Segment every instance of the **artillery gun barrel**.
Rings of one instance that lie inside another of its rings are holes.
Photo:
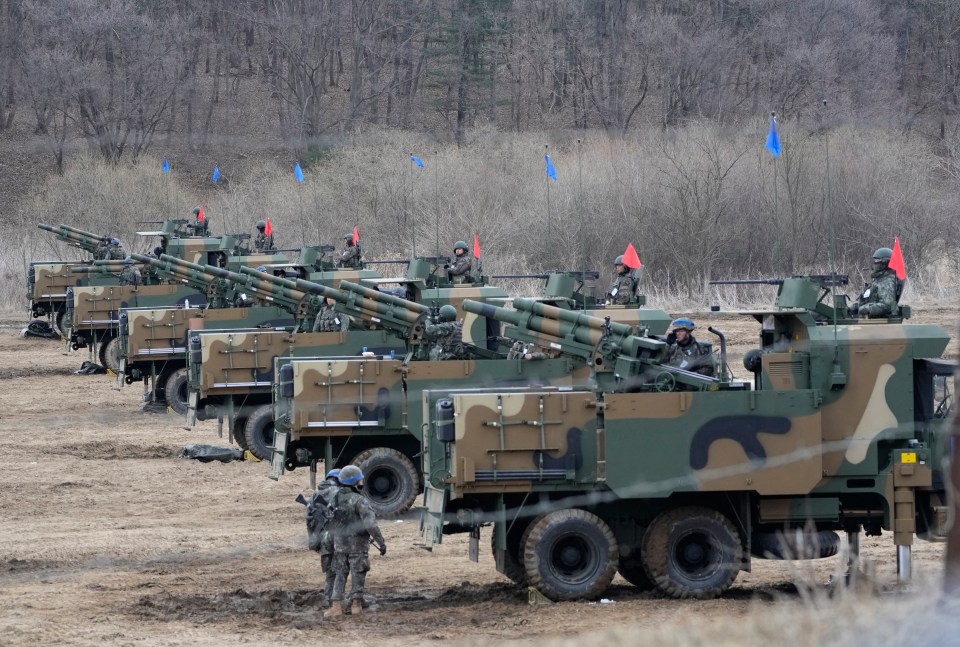
[[[87,251],[93,252],[103,242],[110,238],[61,224],[58,228],[40,222],[37,226],[46,231],[53,233],[63,241],[75,244]]]
[[[709,285],[748,285],[752,284],[773,285],[781,285],[785,280],[781,278],[772,278],[770,279],[745,279],[723,280],[715,280],[709,281]]]
[[[350,299],[349,305],[360,309],[369,316],[388,315],[408,323],[413,324],[430,310],[427,306],[347,281],[341,281],[339,290],[345,294],[349,293],[357,295],[360,299]],[[368,301],[374,303],[369,305]]]
[[[299,302],[308,294],[332,298],[341,303],[346,302],[347,298],[342,292],[333,288],[301,279],[289,279],[272,275],[247,267],[241,267],[239,271],[252,278],[254,287],[275,298],[280,297],[285,297]]]
[[[547,319],[564,321],[574,325],[587,327],[594,330],[603,331],[607,329],[612,333],[623,338],[632,334],[630,325],[614,322],[608,322],[601,318],[574,311],[567,310],[528,298],[522,298],[513,300],[513,308],[522,311],[526,311]]]
[[[501,274],[499,275],[493,275],[489,278],[494,279],[545,279],[549,278],[550,274]]]

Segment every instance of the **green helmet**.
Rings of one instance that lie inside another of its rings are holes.
[[[197,207],[193,209],[193,214],[195,215],[199,215],[200,211],[200,209],[201,208]]]
[[[892,256],[892,249],[884,247],[878,249],[873,253],[873,257],[874,263],[878,263],[882,262],[885,266],[888,264]]]
[[[624,265],[623,261],[624,257],[623,255],[619,255],[615,258],[614,265]]]
[[[464,241],[460,240],[455,243],[453,247],[454,251],[461,249],[465,251],[469,249],[467,243]]]
[[[342,485],[354,485],[360,482],[364,477],[362,470],[358,467],[354,465],[348,465],[340,470],[338,479]]]
[[[266,222],[263,220],[258,220],[255,226],[259,229],[264,229],[266,226]]]
[[[439,311],[439,316],[441,321],[446,322],[450,322],[455,320],[457,315],[456,307],[448,304],[441,307]]]
[[[692,333],[695,329],[695,324],[691,320],[683,318],[675,319],[671,324],[671,329],[675,331],[681,329],[685,329],[688,333]]]

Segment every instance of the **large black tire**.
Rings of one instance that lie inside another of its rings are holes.
[[[362,470],[364,477],[363,493],[370,502],[378,517],[391,517],[399,515],[410,509],[420,492],[420,478],[416,468],[410,459],[395,449],[379,447],[366,450],[356,455],[351,462]]]
[[[752,537],[751,553],[757,557],[769,559],[784,559],[788,560],[829,558],[839,553],[840,537],[835,531],[806,532],[802,531],[798,532],[788,530],[784,532],[764,533],[755,533]]]
[[[237,418],[234,424],[233,438],[235,443],[244,451],[248,451],[249,447],[247,443],[246,434],[245,430],[246,426],[247,418]]]
[[[167,404],[174,411],[181,415],[186,415],[188,408],[188,397],[189,393],[188,386],[189,378],[187,368],[181,368],[171,373],[164,381],[163,388],[164,397]]]
[[[271,460],[273,455],[274,437],[274,414],[272,404],[265,404],[256,408],[246,420],[244,431],[246,442],[246,450],[251,452],[255,456],[263,460]]]
[[[565,509],[547,513],[532,523],[523,546],[523,560],[529,583],[551,600],[595,599],[600,596],[609,585],[616,573],[619,549],[614,534],[604,521],[592,513],[578,509]]]
[[[121,355],[120,341],[119,337],[113,337],[108,341],[100,345],[100,359],[103,366],[117,373],[120,367]]]
[[[742,561],[741,539],[735,527],[726,516],[713,509],[691,506],[666,511],[657,516],[649,527],[642,540],[641,559],[649,578],[663,592],[673,597],[704,599],[717,597],[729,588],[739,573]]]

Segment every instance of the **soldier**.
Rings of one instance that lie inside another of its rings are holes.
[[[312,332],[326,332],[347,330],[348,326],[348,321],[346,316],[338,313],[334,308],[335,300],[327,296],[324,300],[323,306],[317,314],[313,325]]]
[[[360,268],[360,256],[359,251],[353,240],[353,233],[343,236],[345,243],[345,248],[338,253],[338,267],[343,268]]]
[[[636,282],[629,269],[623,262],[623,255],[618,255],[614,262],[616,273],[613,284],[607,294],[607,300],[609,304],[624,305],[633,301],[636,290]]]
[[[200,220],[201,208],[197,207],[193,209],[194,221],[188,225],[188,229],[191,231],[192,235],[199,236],[206,236],[208,232],[208,220],[205,215],[203,220]]]
[[[872,281],[861,294],[858,299],[850,308],[850,313],[855,316],[871,318],[896,316],[899,312],[898,304],[902,288],[902,283],[898,278],[895,270],[888,267],[892,254],[891,248],[878,248],[873,255],[874,268],[871,275]]]
[[[330,530],[325,528],[321,531],[318,551],[321,559],[321,568],[325,578],[324,585],[324,593],[327,606],[331,606],[336,577],[336,573],[334,569],[334,539]],[[319,495],[324,501],[333,501],[338,493],[341,486],[339,479],[340,469],[333,469],[327,473],[325,479],[318,487],[314,499]],[[312,510],[308,505],[308,531],[315,522],[310,515]]]
[[[105,260],[109,259],[109,255],[110,243],[112,239],[108,238],[101,238],[96,248],[93,253],[94,260]]]
[[[424,332],[424,341],[434,341],[429,354],[430,360],[457,359],[463,359],[466,354],[462,339],[462,322],[456,320],[456,309],[450,304],[442,306],[439,310],[438,321],[432,321],[426,325]]]
[[[521,341],[516,341],[508,352],[507,357],[509,359],[537,360],[546,359],[550,356],[547,353],[537,350],[534,344],[525,344]]]
[[[358,615],[362,614],[365,577],[370,568],[368,552],[371,540],[377,544],[381,555],[385,555],[387,547],[376,521],[375,514],[369,502],[361,493],[363,477],[362,471],[357,466],[349,465],[340,470],[339,479],[342,486],[336,498],[337,515],[342,521],[336,525],[332,532],[334,540],[334,570],[336,574],[331,606],[324,614],[325,619],[343,615],[342,603],[347,575],[351,576],[351,591],[347,598],[351,603],[351,614]]]
[[[448,271],[449,276],[453,283],[457,284],[468,283],[472,283],[472,260],[468,253],[468,247],[466,242],[462,241],[457,241],[454,246],[454,255],[455,257],[454,262],[445,266]]]
[[[142,282],[142,276],[140,270],[134,263],[132,258],[127,257],[124,261],[124,266],[119,275],[119,281],[121,285],[139,286]]]
[[[106,259],[111,260],[124,260],[127,256],[123,247],[119,239],[112,238],[107,253]]]
[[[274,242],[273,233],[267,234],[265,233],[266,223],[264,220],[258,220],[256,226],[258,233],[254,242],[254,247],[257,253],[263,253],[273,251],[276,249]]]
[[[692,334],[695,329],[695,324],[690,320],[681,318],[673,321],[671,325],[673,332],[667,337],[670,344],[664,364],[711,377],[714,373],[713,357],[709,349],[697,341]]]

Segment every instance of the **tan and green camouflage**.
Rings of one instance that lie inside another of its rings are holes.
[[[440,542],[443,523],[471,533],[475,552],[482,524],[493,522],[497,567],[519,582],[524,578],[555,600],[599,596],[618,569],[632,583],[680,597],[711,597],[724,591],[777,530],[892,532],[899,558],[908,559],[913,537],[942,538],[946,511],[941,462],[946,450],[945,430],[952,399],[947,383],[955,365],[940,359],[950,338],[940,326],[838,318],[836,327],[793,305],[807,289],[787,284],[777,297],[781,308],[748,313],[760,324],[755,377],[751,380],[683,375],[659,364],[663,356],[657,337],[611,339],[608,346],[619,350],[610,375],[595,371],[592,389],[460,389],[448,384],[423,393],[425,504],[422,535],[429,543]],[[717,578],[676,575],[686,549],[669,543],[681,518],[693,534],[719,542],[733,563],[712,562]],[[550,534],[561,527],[582,538],[583,554],[596,557],[595,569],[567,576],[550,561]],[[549,318],[537,323],[528,310],[513,317],[521,329],[532,321],[541,335],[551,325]],[[601,538],[614,537],[614,563],[607,565]],[[569,328],[546,335],[562,345]]]

